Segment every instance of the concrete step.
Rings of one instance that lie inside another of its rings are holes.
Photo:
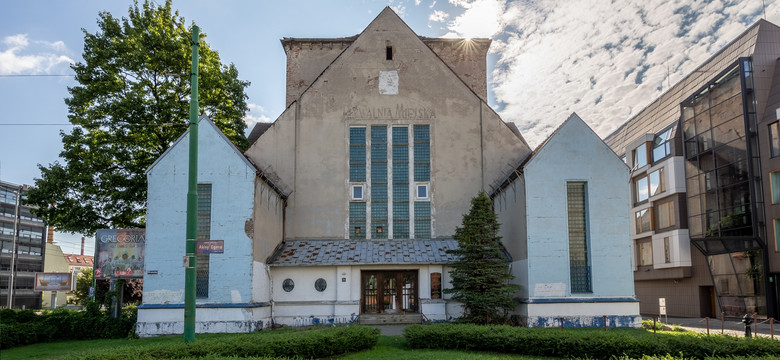
[[[418,313],[407,313],[403,314],[360,314],[358,321],[359,324],[372,325],[406,324],[417,324],[422,323],[422,315]]]

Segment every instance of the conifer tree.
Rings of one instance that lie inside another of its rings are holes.
[[[459,248],[447,252],[456,255],[458,260],[452,265],[451,277],[452,288],[443,291],[453,294],[452,299],[464,304],[464,313],[462,318],[465,322],[481,324],[501,323],[506,321],[507,312],[515,309],[514,295],[522,287],[508,282],[514,278],[509,271],[509,263],[502,246],[498,234],[500,226],[490,200],[483,191],[478,196],[472,199],[470,211],[463,216],[462,227],[457,228],[454,237],[458,242]]]

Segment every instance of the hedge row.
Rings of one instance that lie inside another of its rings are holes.
[[[486,326],[459,324],[436,324],[432,325],[414,325],[406,328],[404,334],[411,348],[452,349],[498,352],[534,356],[577,358],[608,359],[614,356],[623,356],[631,358],[641,358],[646,355],[663,357],[668,354],[681,355],[686,358],[726,357],[737,356],[749,357],[760,356],[780,356],[780,342],[764,338],[756,338],[748,339],[717,335],[708,336],[701,334],[662,333],[654,334],[643,330],[623,329],[612,329],[608,331],[597,329],[554,329],[526,328],[503,326]]]
[[[190,344],[182,342],[163,344],[152,344],[148,346],[128,346],[106,350],[98,350],[67,357],[72,360],[119,360],[189,358],[207,358],[230,357],[234,358],[263,357],[272,358],[276,357],[317,358],[327,357],[374,348],[379,338],[379,332],[376,328],[354,325],[342,327],[319,328],[292,332],[258,332],[225,338],[209,339],[200,339]]]
[[[31,344],[64,340],[79,340],[109,338],[121,338],[126,337],[132,332],[136,322],[134,309],[124,311],[121,318],[112,318],[95,309],[87,311],[76,311],[63,309],[44,311],[39,314],[32,310],[22,310],[2,309],[0,313],[0,349],[7,349],[13,347]]]

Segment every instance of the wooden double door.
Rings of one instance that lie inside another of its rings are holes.
[[[362,293],[361,300],[361,309],[362,313],[375,313],[382,314],[405,313],[415,313],[419,312],[418,305],[418,270],[389,270],[387,271],[362,271],[361,282]]]

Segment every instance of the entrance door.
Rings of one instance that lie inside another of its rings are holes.
[[[382,313],[386,314],[399,313],[414,313],[418,312],[418,286],[417,271],[400,270],[402,271],[362,271],[362,287],[361,308],[363,313]]]

